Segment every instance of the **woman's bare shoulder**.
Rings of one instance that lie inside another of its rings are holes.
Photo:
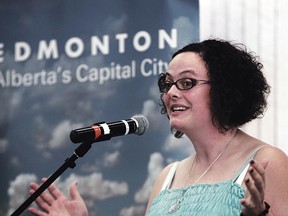
[[[270,144],[263,144],[259,150],[258,150],[256,155],[255,156],[255,160],[264,160],[268,161],[272,163],[277,163],[275,164],[281,163],[281,165],[284,161],[284,163],[288,163],[288,158],[286,153],[282,150],[277,147],[269,145]]]

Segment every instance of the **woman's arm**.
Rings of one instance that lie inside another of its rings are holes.
[[[264,211],[267,206],[265,203],[266,201],[270,206],[269,213],[267,216],[278,216],[286,215],[288,211],[288,158],[286,154],[280,150],[274,147],[265,147],[258,152],[255,158],[250,167],[247,175],[244,181],[245,181],[246,191],[245,198],[241,200],[244,215],[248,215],[255,216]]]

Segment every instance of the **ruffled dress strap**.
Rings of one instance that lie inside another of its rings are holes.
[[[169,189],[174,178],[179,162],[180,161],[175,161],[177,162],[174,162],[168,173],[164,182],[162,186],[161,191],[166,190],[164,189]]]
[[[258,151],[259,150],[263,148],[265,146],[262,146],[258,148],[251,153],[248,158],[244,164],[235,176],[233,182],[238,184],[241,185],[242,185],[243,182],[248,170],[250,165],[250,161],[254,159],[255,156]]]

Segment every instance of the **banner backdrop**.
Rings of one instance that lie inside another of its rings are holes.
[[[0,155],[1,172],[0,185],[0,215],[9,215],[28,198],[28,186],[31,181],[39,182],[42,177],[51,175],[72,154],[77,145],[72,143],[69,138],[69,133],[73,129],[91,125],[97,122],[111,122],[129,118],[136,114],[143,114],[149,120],[150,128],[143,136],[132,135],[116,137],[108,141],[93,144],[91,149],[84,157],[77,160],[75,168],[67,170],[55,183],[66,193],[69,186],[73,181],[77,181],[79,190],[83,196],[89,209],[90,215],[126,215],[144,215],[146,205],[154,180],[161,169],[169,162],[182,158],[193,151],[191,144],[187,144],[185,138],[177,140],[172,137],[167,117],[160,114],[157,80],[159,73],[164,72],[171,57],[171,53],[189,42],[199,41],[199,22],[198,1],[184,0],[130,1],[124,0],[114,1],[110,0],[100,1],[91,0],[77,1],[40,1],[27,0],[23,1],[0,1],[0,21],[1,25],[0,44]]]

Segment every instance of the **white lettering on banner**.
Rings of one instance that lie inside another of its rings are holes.
[[[72,79],[71,75],[71,71],[69,70],[64,70],[62,73],[62,83],[67,84],[71,83]]]
[[[127,33],[124,33],[120,34],[116,34],[115,38],[118,40],[118,45],[119,43],[118,49],[119,53],[124,53],[125,51],[125,41],[128,37],[128,34]]]
[[[15,69],[8,70],[4,74],[0,69],[0,87],[29,87],[39,85],[47,86],[54,85],[56,84],[58,80],[61,80],[63,84],[67,84],[71,82],[72,81],[71,72],[70,70],[62,70],[62,66],[58,66],[56,70],[52,71],[54,70],[49,71],[43,70],[39,72],[32,73],[30,72],[22,74],[23,73],[17,73]]]
[[[52,85],[56,84],[57,80],[57,73],[53,71],[47,72],[44,70],[40,71],[42,72],[32,73],[26,73],[24,74],[18,73],[13,69],[11,70],[6,71],[6,75],[4,77],[4,75],[0,70],[0,85],[3,87],[21,87],[19,86],[29,87],[35,85]]]
[[[168,66],[168,63],[161,60],[159,60],[155,58],[151,59],[147,58],[143,60],[140,66],[140,70],[143,76],[145,77],[149,77],[153,75],[159,75],[160,73],[165,72]]]
[[[90,68],[88,65],[84,64],[79,65],[76,70],[76,79],[80,82],[89,82],[87,81],[94,82],[99,82],[99,84],[103,84],[105,82],[109,80],[117,80],[133,78],[136,76],[136,62],[132,60],[131,65],[125,65],[121,66],[120,64],[115,64],[113,61],[109,67],[96,68],[94,67]]]
[[[158,38],[159,42],[158,40],[159,49],[164,49],[165,47],[165,42],[167,42],[171,48],[176,48],[177,46],[177,31],[176,29],[172,29],[171,31],[171,35],[169,36],[167,32],[165,30],[161,30],[160,28],[159,32],[159,36]]]
[[[65,47],[66,55],[71,58],[77,58],[83,54],[84,49],[84,45],[83,41],[80,38],[74,37],[72,38],[71,38],[66,42]],[[75,49],[74,51],[72,47],[75,47]]]
[[[137,51],[142,52],[146,51],[151,45],[151,37],[148,32],[144,31],[139,31],[141,32],[136,33],[133,39],[133,43],[134,47]],[[140,44],[140,41],[142,37],[144,41],[144,43],[142,44]]]
[[[26,42],[22,42],[23,41],[19,42],[16,42],[15,45],[15,61],[18,62],[27,60],[30,57],[31,53],[31,49],[30,45]]]
[[[39,45],[37,58],[38,60],[47,59],[57,59],[59,56],[57,43],[58,42],[54,39],[50,41],[49,44],[45,41],[43,40],[39,42]]]
[[[78,82],[82,83],[93,82],[97,82],[101,85],[108,81],[113,80],[123,80],[132,79],[136,77],[136,72],[144,77],[157,76],[162,72],[166,71],[169,62],[164,62],[163,60],[155,58],[151,59],[150,58],[146,58],[141,61],[137,64],[136,60],[131,60],[130,64],[121,65],[120,63],[111,62],[109,66],[101,67],[92,67],[87,64],[81,64],[75,67],[75,71],[74,76],[71,70],[63,69],[62,66],[57,66],[55,70],[50,70],[48,71],[43,69],[39,72],[25,72],[27,73],[18,72],[14,69],[9,69],[5,71],[0,70],[0,87],[29,87],[39,85],[47,86],[54,85],[60,82],[63,84],[68,84],[72,82],[73,78]]]
[[[109,37],[110,36],[106,35],[104,36],[103,37],[103,42],[101,43],[100,39],[96,36],[91,37],[91,55],[94,56],[98,54],[98,48],[100,49],[102,54],[106,55],[109,54]]]
[[[78,37],[72,37],[67,40],[64,45],[63,49],[67,57],[72,58],[77,58],[83,55],[86,50],[90,50],[90,55],[95,56],[99,54],[107,55],[110,54],[110,44],[114,38],[118,44],[118,53],[122,54],[126,52],[126,46],[129,42],[137,52],[144,52],[151,48],[152,46],[159,49],[165,49],[166,45],[172,48],[177,48],[177,29],[173,29],[169,32],[161,28],[158,32],[158,40],[153,41],[150,33],[146,31],[137,31],[133,37],[129,37],[128,33],[121,33],[114,35],[116,36],[104,35],[101,39],[97,36],[91,36],[89,45],[80,38]],[[49,41],[43,40],[39,41],[38,48],[36,52],[37,60],[42,60],[59,59],[61,53],[59,53],[59,45],[57,39],[53,39]],[[14,58],[15,62],[22,62],[28,60],[34,52],[31,47],[29,43],[23,41],[15,42],[14,49]],[[0,46],[0,63],[4,61],[3,55],[4,55],[3,49],[4,45],[3,42]]]

